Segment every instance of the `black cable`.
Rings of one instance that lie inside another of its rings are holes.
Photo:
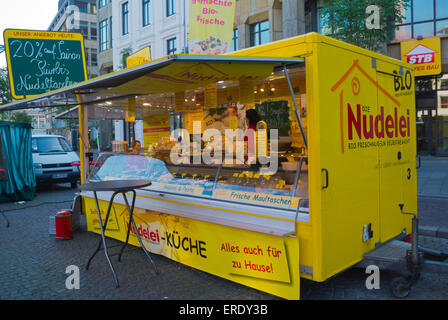
[[[16,211],[21,210],[32,208],[47,204],[56,204],[69,202],[73,202],[73,199],[69,200],[67,200],[55,202],[44,202],[34,205],[18,208],[11,209],[5,210],[0,210],[1,213],[6,212]]]

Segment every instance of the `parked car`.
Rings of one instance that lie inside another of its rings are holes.
[[[72,188],[77,187],[77,182],[80,178],[79,164],[80,160],[78,155],[72,149],[64,137],[56,135],[36,135],[32,137],[32,142],[33,162],[36,179],[37,184],[48,183],[55,183],[70,182]]]

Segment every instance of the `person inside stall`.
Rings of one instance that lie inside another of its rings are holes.
[[[134,154],[139,154],[141,150],[141,142],[138,140],[136,140],[133,142],[132,149],[131,153]]]
[[[246,110],[246,121],[247,129],[244,138],[245,145],[247,142],[247,151],[244,158],[246,163],[247,162],[249,153],[250,154],[254,154],[255,151],[256,139],[257,123],[262,120],[259,114],[256,110],[257,109],[250,109]],[[250,164],[253,166],[258,167],[258,165],[256,164]],[[249,140],[249,136],[254,137]]]

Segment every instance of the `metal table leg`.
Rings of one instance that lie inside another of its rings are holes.
[[[133,216],[134,206],[135,204],[136,194],[135,190],[132,190],[133,194],[132,206],[130,207],[126,196],[124,192],[122,192],[126,205],[130,217],[129,220],[126,241],[121,250],[118,258],[119,262],[121,260],[121,256],[124,250],[128,243],[131,226],[131,222],[134,229],[137,237],[141,247],[153,266],[156,274],[159,274],[158,270],[153,260],[150,256],[149,253],[144,246],[135,223]]]
[[[101,247],[101,243],[103,243],[105,254],[108,261],[110,267],[113,273],[114,278],[116,285],[117,289],[119,286],[119,284],[117,276],[110,259],[108,254],[105,236],[105,232],[110,212],[112,207],[113,201],[115,197],[118,192],[115,192],[112,196],[109,202],[109,205],[106,216],[104,226],[103,225],[101,217],[100,209],[99,205],[96,191],[93,191],[94,195],[97,211],[101,232],[101,238],[98,246],[96,250],[90,258],[85,269],[88,270],[91,261],[96,254],[97,254]]]

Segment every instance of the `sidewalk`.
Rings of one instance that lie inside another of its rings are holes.
[[[417,181],[418,189],[417,187],[418,196],[432,197],[441,198],[448,198],[448,157],[441,157],[421,156],[421,167],[417,171]]]
[[[425,156],[421,158],[421,166],[417,171],[417,189],[419,205],[420,221],[419,233],[425,237],[446,239],[448,238],[448,157],[437,157]],[[440,245],[436,245],[437,249],[441,249]],[[429,241],[433,244],[438,241]]]

